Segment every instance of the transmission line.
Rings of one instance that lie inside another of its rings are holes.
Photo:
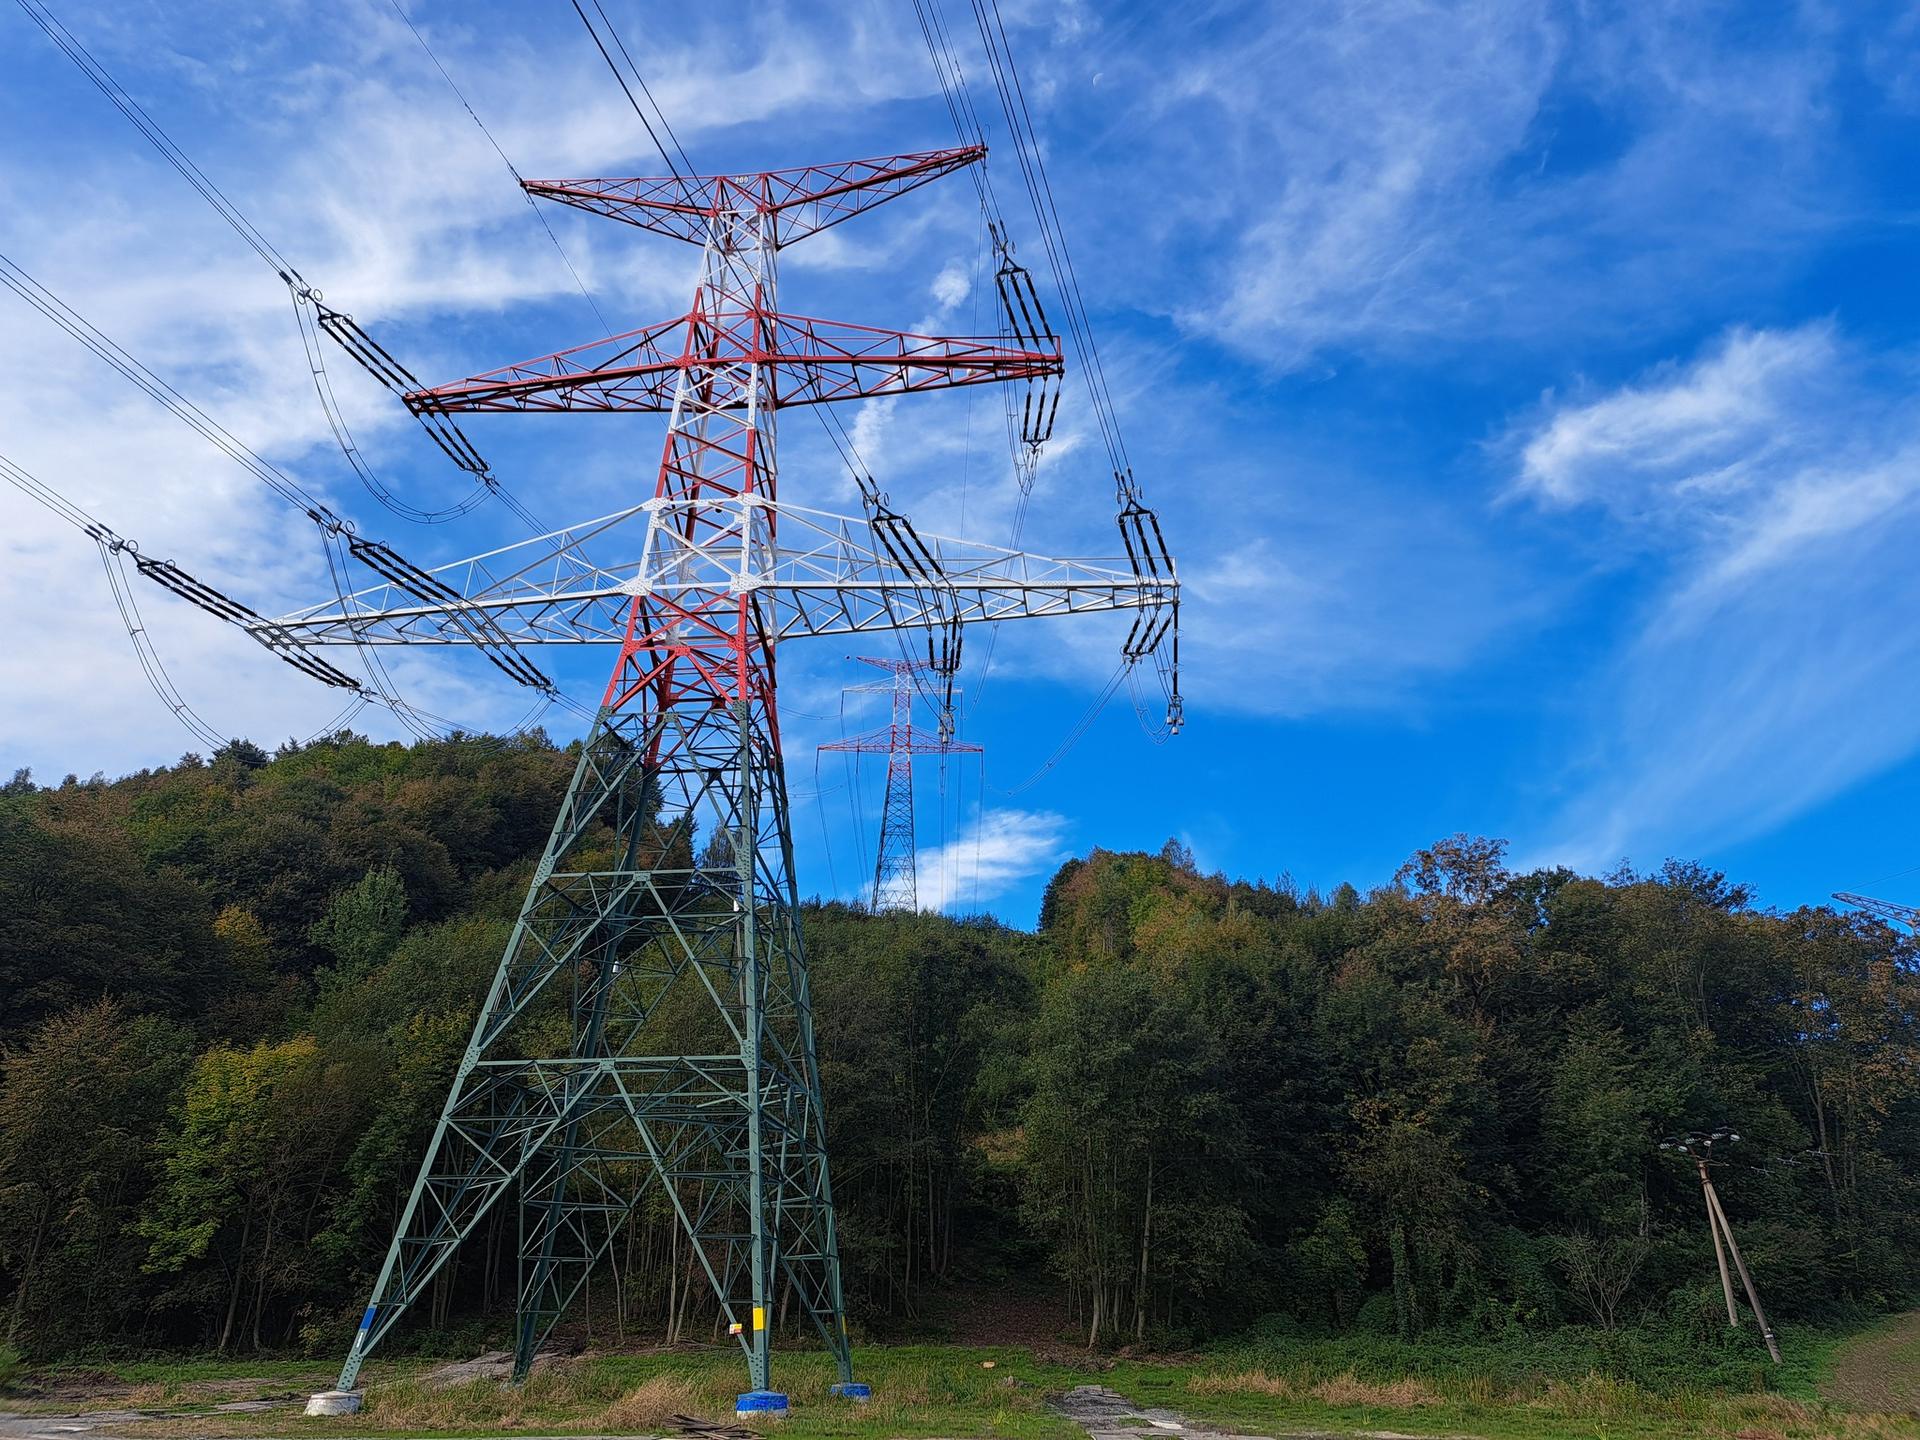
[[[274,270],[298,275],[291,265],[218,187],[109,73],[40,0],[16,0],[29,17],[240,236]]]
[[[289,288],[315,386],[337,443],[358,477],[384,506],[417,522],[436,523],[466,513],[490,495],[496,495],[537,533],[544,527],[503,488],[450,422],[423,420],[431,439],[481,482],[466,500],[440,511],[424,511],[403,501],[381,482],[360,454],[334,396],[317,330],[325,329],[366,363],[351,341],[356,336],[407,379],[412,379],[344,315],[327,310],[296,268],[240,208],[40,0],[16,0],[30,19]],[[322,532],[331,577],[344,609],[351,609],[342,537],[352,526],[234,436],[5,256],[0,254],[0,281],[316,524]],[[208,725],[194,717],[154,654],[129,593],[123,601],[124,574],[112,562],[134,548],[99,525],[92,537],[101,545],[120,608],[139,657],[162,700],[191,729]],[[438,738],[424,720],[440,720],[408,704],[399,694],[378,654],[361,644],[376,695],[361,693],[361,705],[377,698],[420,738]],[[179,573],[169,566],[142,569],[206,608],[204,586],[182,589],[170,577]],[[10,473],[15,484],[69,520],[49,487],[30,488]],[[316,675],[324,663],[281,653],[282,657]]]
[[[650,140],[675,179],[684,182],[692,175],[693,167],[679,141],[654,99],[613,24],[598,0],[591,0],[593,8],[628,66],[628,70],[653,108],[653,117],[641,104],[592,20],[578,0],[572,0],[573,7],[647,133]],[[658,119],[688,173],[684,175],[666,145],[661,141],[654,127],[654,117]]]
[[[390,4],[461,105],[510,173],[524,201],[546,234],[602,329],[610,334],[612,329],[539,205],[525,188],[523,176],[478,115],[462,90],[398,0],[389,0]]]
[[[258,256],[269,266],[289,291],[317,395],[342,454],[370,494],[386,509],[417,523],[438,524],[464,515],[492,496],[500,497],[538,533],[545,527],[508,496],[483,459],[447,417],[416,416],[429,437],[459,467],[475,477],[475,489],[453,505],[430,511],[404,501],[380,480],[355,443],[333,391],[319,335],[323,330],[391,390],[396,378],[413,379],[345,314],[325,307],[320,293],[226,194],[40,0],[16,0],[29,17]]]
[[[1114,477],[1118,526],[1134,573],[1145,581],[1173,570],[1156,514],[1146,505],[1130,464],[1111,393],[1024,89],[997,0],[969,0],[1017,165],[1066,320],[1067,332],[1081,355],[1083,379]],[[1178,599],[1162,614],[1151,612],[1138,616],[1122,647],[1129,695],[1142,728],[1158,743],[1177,732],[1183,721],[1178,665]],[[915,0],[915,8],[949,115],[961,142],[985,144],[986,131],[974,106],[939,0]],[[1023,269],[1012,260],[1013,243],[985,166],[975,167],[977,189],[1002,265],[996,277],[1009,328],[1021,334],[1029,293],[1037,311],[1040,301]],[[1036,432],[1031,393],[1026,414],[1017,417],[1009,394],[1008,429],[1018,488],[1012,545],[1018,545],[1035,476],[1041,440],[1051,431],[1052,409],[1041,392],[1044,429]],[[1142,658],[1152,661],[1166,704],[1164,719],[1151,719],[1132,669]],[[982,679],[990,670],[997,641],[997,626],[990,630]],[[1060,759],[1058,753],[1041,770],[1042,775]]]
[[[130,555],[143,570],[154,563],[140,556],[138,544],[123,537],[53,487],[5,456],[0,454],[0,476],[96,543],[121,622],[145,678],[164,706],[197,739],[216,751],[232,743],[231,737],[196,712],[171,677],[155,646],[124,568]],[[339,731],[374,698],[358,691],[342,711],[302,744]]]
[[[166,408],[282,499],[323,526],[343,527],[347,524],[329,507],[226,430],[191,401],[46,288],[4,253],[0,253],[0,280],[34,308],[155,401]]]
[[[352,524],[255,451],[0,252],[0,281],[187,425],[273,493],[313,522],[319,531],[334,593],[345,614],[356,612],[347,564],[348,552],[377,568],[393,563],[412,571],[389,547],[355,536]],[[419,739],[439,738],[432,722],[439,719],[410,705],[400,693],[377,650],[356,634],[353,641],[377,696]],[[257,615],[167,564],[142,564],[142,571],[162,585],[232,624],[260,619]],[[359,683],[301,648],[276,646],[254,634],[283,659],[328,684],[349,688]],[[488,658],[521,683],[550,690],[552,683],[530,667],[518,674],[494,652]],[[494,647],[518,654],[504,636]]]
[[[320,337],[322,330],[389,389],[399,393],[419,387],[417,379],[346,315],[325,306],[319,293],[217,185],[40,0],[16,0],[39,27],[278,276],[288,288],[313,384],[341,453],[367,490],[387,509],[419,523],[439,523],[465,514],[491,496],[496,497],[537,535],[546,527],[501,485],[458,427],[445,415],[423,413],[416,416],[430,438],[460,468],[477,477],[474,491],[452,506],[431,512],[409,504],[388,488],[361,455],[334,394]],[[245,447],[8,260],[0,256],[0,279],[261,480],[319,525],[331,575],[344,611],[352,611],[351,588],[345,577],[345,547],[381,569],[378,556],[392,551],[375,543],[341,539],[351,526]],[[379,655],[356,641],[376,690],[408,727],[424,737],[429,734],[397,691]],[[518,681],[551,691],[553,682],[525,662],[509,643],[488,649],[488,658]],[[409,19],[407,24],[477,124],[479,120]],[[283,658],[325,679],[323,662],[281,652]]]

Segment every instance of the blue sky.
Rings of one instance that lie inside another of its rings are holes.
[[[1458,829],[1507,837],[1517,860],[1597,870],[1697,857],[1786,907],[1850,886],[1920,901],[1917,531],[1920,419],[1916,413],[1920,6],[1323,2],[1260,6],[1003,5],[1132,454],[1187,580],[1187,732],[1155,746],[1120,697],[1055,767],[1027,786],[1114,668],[1122,623],[1005,629],[990,674],[966,673],[963,733],[989,753],[921,786],[923,896],[1031,924],[1041,884],[1066,854],[1184,840],[1205,867],[1320,885],[1382,883],[1412,849]],[[594,317],[487,143],[383,3],[54,6],[61,17],[314,283],[429,380],[449,379],[595,337]],[[423,528],[379,511],[332,447],[280,284],[11,6],[0,33],[0,248],[242,437],[414,560],[433,564],[516,536],[504,515]],[[910,4],[651,8],[607,1],[655,94],[700,168],[733,171],[937,146],[952,139]],[[0,449],[143,544],[267,612],[328,593],[312,527],[9,295],[0,295]],[[1,760],[46,778],[165,762],[191,745],[139,678],[90,549],[11,493],[0,495]],[[416,3],[410,11],[518,168],[532,176],[656,174],[660,163],[569,7]],[[783,303],[803,313],[962,333],[993,329],[972,187],[954,178],[787,253]],[[846,414],[892,498],[925,528],[1005,543],[1014,491],[994,397],[962,391]],[[833,641],[782,654],[803,889],[853,894],[870,863],[881,776],[814,762],[813,746],[880,719]],[[470,432],[515,492],[555,521],[598,514],[650,493],[662,421],[625,417],[485,417]],[[218,727],[269,741],[320,725],[331,698],[208,618],[155,592],[146,613],[182,688]],[[620,327],[681,313],[692,283],[692,251],[564,211],[550,219],[601,309]],[[1022,543],[1047,554],[1109,554],[1112,498],[1081,393],[1071,384]],[[372,382],[340,373],[353,427],[387,482],[417,497],[452,493],[446,464]],[[397,673],[419,704],[476,726],[512,723],[525,700],[474,658],[406,655]],[[782,427],[782,498],[829,509],[858,508],[815,423],[796,413]],[[597,697],[610,656],[548,657],[575,693]],[[1033,240],[1005,147],[994,165],[1018,235]],[[965,64],[978,54],[966,7],[948,1]]]

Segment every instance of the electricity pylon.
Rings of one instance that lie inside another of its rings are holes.
[[[515,928],[500,961],[339,1378],[340,1392],[493,1205],[517,1187],[521,1213],[516,1378],[653,1186],[665,1197],[744,1352],[756,1404],[767,1403],[775,1296],[819,1330],[845,1384],[851,1372],[776,701],[774,654],[787,637],[910,627],[949,637],[971,622],[1129,608],[1163,632],[1177,613],[1178,584],[1169,562],[1065,561],[920,534],[869,487],[863,518],[802,509],[777,496],[774,419],[780,407],[1059,375],[1060,344],[922,336],[785,314],[775,302],[779,250],[984,156],[974,147],[737,176],[525,182],[530,192],[701,246],[703,268],[689,313],[660,324],[403,397],[415,414],[636,410],[671,414],[653,497],[602,518],[427,572],[363,546],[385,584],[269,621],[247,610],[228,619],[285,651],[352,645],[371,666],[382,646],[427,644],[475,646],[522,684],[546,680],[519,652],[526,645],[617,643],[618,660]],[[692,999],[695,1029],[665,1030],[667,999]],[[639,529],[638,553],[609,563],[589,553]]]
[[[890,724],[866,734],[820,745],[819,751],[886,755],[888,761],[885,796],[870,905],[873,912],[914,912],[918,907],[912,764],[914,754],[983,753],[980,745],[954,741],[949,734],[951,721],[944,716],[937,734],[914,730],[912,718],[915,675],[939,668],[929,662],[859,656],[853,658],[891,673],[892,682],[851,688],[861,691],[889,693],[893,699]]]

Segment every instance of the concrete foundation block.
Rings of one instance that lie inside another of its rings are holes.
[[[753,1391],[740,1394],[736,1402],[736,1419],[784,1420],[789,1412],[789,1400],[785,1393],[771,1391]]]
[[[334,1390],[317,1393],[311,1396],[305,1408],[305,1414],[309,1416],[340,1416],[357,1414],[362,1408],[362,1393],[356,1390]]]

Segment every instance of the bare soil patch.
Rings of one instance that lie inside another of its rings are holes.
[[[1831,1380],[1822,1388],[1827,1397],[1855,1408],[1880,1411],[1920,1413],[1920,1312],[1915,1310],[1847,1342],[1839,1351]]]

